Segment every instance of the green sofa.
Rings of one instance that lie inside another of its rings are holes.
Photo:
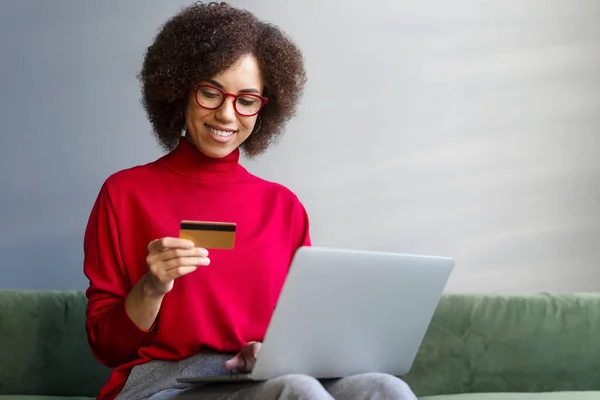
[[[582,294],[489,295],[465,294],[446,294],[442,298],[412,369],[405,379],[422,400],[559,400],[600,399],[600,294]],[[35,399],[94,399],[110,371],[96,362],[87,345],[84,329],[85,298],[83,292],[67,292],[6,290],[0,292],[0,400]]]

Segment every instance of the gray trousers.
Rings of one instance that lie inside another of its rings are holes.
[[[329,400],[333,399],[352,400],[382,400],[386,399],[403,400],[413,400],[417,399],[407,384],[398,378],[387,374],[374,373],[360,374],[339,379],[318,380],[309,376],[296,374],[286,375],[261,382],[225,383],[198,385],[181,384],[176,381],[177,377],[218,375],[227,373],[223,365],[233,354],[213,353],[203,353],[178,361],[166,361],[156,360],[134,367],[125,385],[115,400],[203,400],[287,400]]]
[[[149,400],[199,400],[203,399],[218,400],[244,400],[248,399],[273,400],[328,400],[332,399],[351,400],[418,400],[405,382],[391,375],[376,373],[366,373],[340,379],[321,381],[306,375],[286,375],[268,380],[260,383],[242,384],[220,384],[188,389],[173,389],[160,392],[150,397]]]

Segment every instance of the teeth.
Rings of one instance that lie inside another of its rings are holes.
[[[224,137],[228,137],[234,134],[236,132],[228,131],[223,131],[215,129],[209,126],[206,126],[209,130],[219,136]]]

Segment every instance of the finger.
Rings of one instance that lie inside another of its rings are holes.
[[[241,368],[245,371],[252,371],[255,365],[257,358],[259,352],[262,344],[259,342],[251,341],[246,344],[240,353],[242,357],[243,362],[243,366]]]
[[[262,344],[257,342],[252,344],[254,345],[252,346],[251,347],[251,354],[247,362],[246,368],[250,371],[252,371],[253,370],[257,360],[258,355],[260,351],[261,345]]]
[[[165,285],[180,277],[188,274],[195,271],[199,267],[182,267],[174,269],[168,271],[160,270],[156,271],[152,271],[152,278]]]
[[[246,345],[242,350],[242,352],[247,358],[252,359],[256,359],[261,348],[262,343],[254,341],[250,341]]]
[[[198,266],[181,266],[183,267],[179,267],[171,269],[165,272],[166,275],[172,280],[176,279],[182,276],[186,275],[195,271],[198,269]]]
[[[243,370],[245,366],[244,358],[241,352],[225,362],[224,366],[228,371],[237,370]]]
[[[165,249],[170,248],[191,248],[195,246],[193,242],[185,239],[170,237],[166,237],[158,239],[151,241],[148,245],[148,252],[159,252]]]
[[[165,271],[175,268],[184,267],[191,267],[206,266],[210,264],[210,259],[205,257],[181,257],[177,258],[174,258],[168,261],[160,263]]]
[[[165,250],[164,252],[158,254],[157,258],[163,261],[167,261],[175,258],[184,257],[208,257],[208,251],[203,248],[193,247],[195,248],[187,249],[177,248]]]
[[[242,368],[242,370],[249,372],[251,372],[252,371],[254,367],[256,362],[256,358],[252,357],[244,357],[244,364]]]
[[[147,265],[151,266],[159,264],[168,269],[173,267],[186,265],[191,266],[206,266],[211,262],[207,258],[208,253],[205,249],[197,248],[193,248],[191,249],[173,249],[157,253],[150,253],[146,258]],[[186,263],[177,261],[178,259],[189,257],[201,258],[204,260],[197,262],[190,262]],[[168,262],[171,264],[166,264]]]
[[[252,354],[254,359],[256,359],[257,358],[261,348],[262,344],[263,343],[258,342],[254,342],[252,348],[253,352]]]

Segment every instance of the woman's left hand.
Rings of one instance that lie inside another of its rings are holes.
[[[254,367],[259,352],[262,344],[259,342],[251,341],[246,344],[239,353],[229,360],[225,362],[225,368],[230,371],[235,370],[247,372],[251,372]]]

